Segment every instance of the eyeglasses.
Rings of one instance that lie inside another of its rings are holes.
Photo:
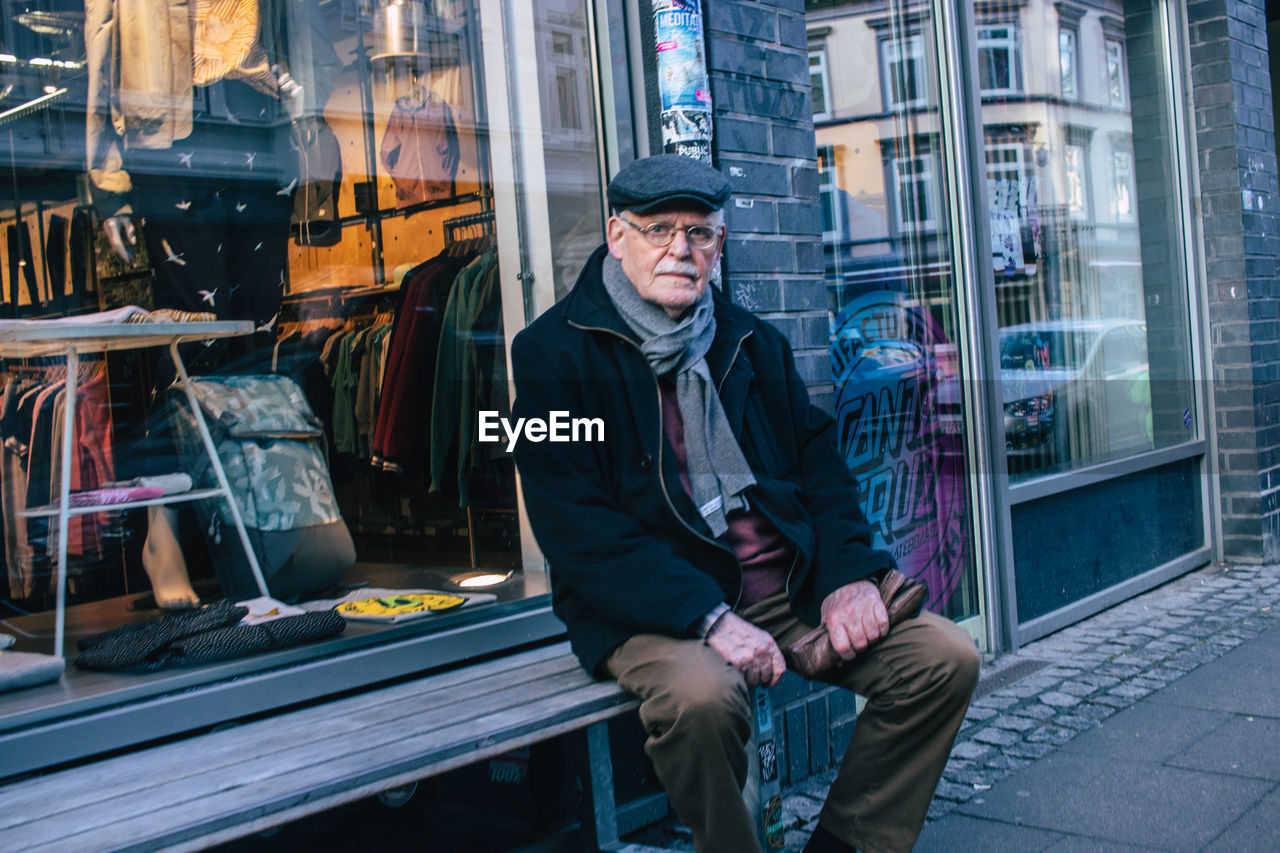
[[[690,247],[698,250],[708,249],[714,246],[720,235],[720,228],[704,225],[695,225],[680,227],[667,223],[653,223],[646,226],[637,225],[619,214],[619,219],[642,234],[651,245],[658,247],[667,247],[674,241],[676,233],[683,231]]]

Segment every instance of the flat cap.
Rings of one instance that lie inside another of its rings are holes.
[[[608,185],[606,198],[614,208],[644,213],[654,209],[679,203],[690,203],[713,211],[722,208],[731,195],[730,182],[721,172],[704,162],[687,156],[671,154],[662,154],[634,160],[621,169]]]

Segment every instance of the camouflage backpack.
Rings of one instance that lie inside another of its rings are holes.
[[[354,545],[339,510],[330,478],[324,433],[299,386],[292,379],[277,375],[195,377],[191,381],[270,592],[277,599],[291,599],[332,586],[351,569],[355,561]],[[233,600],[259,595],[226,502],[220,498],[200,502],[202,522],[208,532],[212,559],[225,595]],[[173,388],[182,399],[173,408],[179,447],[197,488],[217,488],[216,476],[209,462],[184,394]]]

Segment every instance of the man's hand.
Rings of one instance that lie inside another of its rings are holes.
[[[705,637],[705,642],[743,674],[749,686],[773,686],[787,669],[780,650],[770,634],[729,611],[718,620]]]
[[[130,216],[124,215],[116,215],[103,220],[103,226],[109,245],[113,251],[127,263],[132,261],[134,248],[137,243],[136,231]]]
[[[889,629],[888,616],[876,585],[869,580],[860,580],[837,589],[824,600],[821,608],[823,625],[827,627],[832,647],[843,660],[851,659],[887,634]]]

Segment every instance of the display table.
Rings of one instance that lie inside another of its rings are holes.
[[[257,586],[264,597],[269,592],[205,420],[179,351],[179,343],[249,335],[255,331],[251,321],[157,322],[111,324],[66,320],[0,321],[0,357],[15,358],[65,356],[67,365],[66,400],[61,450],[61,479],[57,505],[29,510],[19,514],[26,517],[58,516],[58,547],[54,655],[62,656],[64,643],[68,522],[71,517],[83,514],[220,497],[225,498]],[[167,345],[177,373],[177,383],[184,391],[217,481],[217,488],[198,490],[146,500],[86,507],[70,507],[71,454],[73,449],[79,355],[146,348]]]

